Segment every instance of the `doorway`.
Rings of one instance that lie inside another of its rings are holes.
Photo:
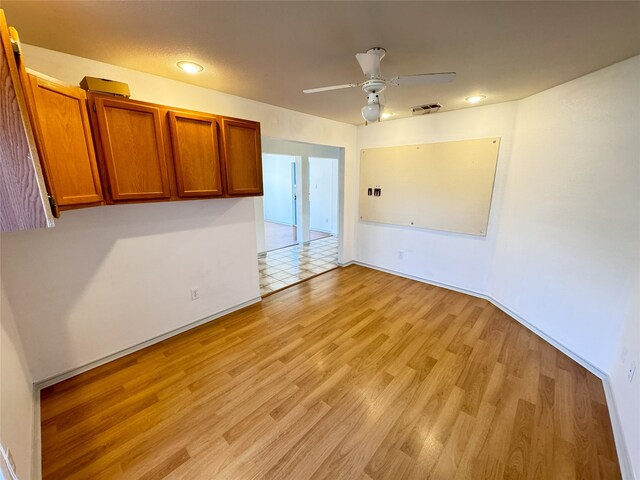
[[[275,139],[263,138],[263,163],[264,197],[256,200],[256,224],[258,243],[261,294],[264,295],[337,267],[342,214],[342,182],[344,149]]]
[[[326,157],[309,157],[309,214],[310,240],[333,236],[337,236],[338,224],[338,159]]]
[[[264,251],[270,251],[296,244],[297,237],[296,174],[296,157],[289,155],[264,153],[262,158],[263,164],[263,185],[264,189],[263,206],[264,230]]]
[[[262,205],[264,224],[264,253],[293,245],[337,235],[338,231],[338,158],[324,157],[307,157],[279,154],[263,153],[263,172],[264,194]],[[305,197],[308,205],[304,205]]]

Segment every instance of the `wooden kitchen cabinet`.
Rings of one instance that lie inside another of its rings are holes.
[[[89,96],[97,121],[99,143],[106,175],[105,183],[109,189],[111,201],[124,201],[166,199],[171,196],[168,163],[164,145],[160,108],[148,104],[115,97],[97,96]]]
[[[228,196],[258,196],[263,194],[261,149],[260,134],[260,126],[258,122],[222,117],[223,157],[224,170],[226,175],[226,192]]]
[[[260,133],[260,124],[256,122],[179,109],[120,97],[90,93],[88,97],[99,163],[103,177],[103,187],[107,192],[107,203],[176,200],[263,195]]]
[[[66,86],[29,74],[28,79],[31,90],[31,98],[33,103],[32,114],[41,161],[50,194],[53,198],[54,204],[59,208],[96,205],[103,203],[103,195],[86,105],[86,93],[78,87]]]
[[[176,111],[169,111],[168,115],[174,164],[176,177],[177,195],[182,198],[197,197],[215,197],[224,195],[222,180],[219,149],[217,117],[212,115],[198,114]]]
[[[17,35],[13,36],[6,22],[4,13],[0,8],[0,95],[0,232],[50,227],[54,225],[47,192],[45,188],[31,122],[28,114],[27,101],[20,77],[20,53]]]
[[[89,92],[26,69],[21,54],[17,32],[6,25],[4,14],[0,9],[1,58],[0,65],[1,101],[0,124],[0,231],[53,225],[51,213],[57,216],[60,210],[107,204],[187,200],[206,198],[255,196],[263,195],[260,123],[143,102],[115,95]]]

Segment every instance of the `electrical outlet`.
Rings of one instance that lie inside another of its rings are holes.
[[[192,301],[196,300],[200,298],[199,288],[193,288],[191,289],[190,290],[190,296]]]
[[[632,382],[636,369],[636,363],[634,362],[632,362],[629,367],[627,371],[627,377],[629,382]]]
[[[403,250],[399,250],[398,253],[398,258],[399,260],[403,260],[404,256],[404,252],[405,253]]]

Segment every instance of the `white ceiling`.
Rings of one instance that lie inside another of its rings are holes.
[[[476,94],[487,95],[486,104],[519,99],[570,80],[640,53],[640,2],[538,2],[400,2],[296,2],[60,1],[39,2],[2,0],[9,23],[18,28],[23,42],[183,81],[302,112],[355,124],[363,123],[359,110],[366,102],[366,95],[358,88],[307,95],[301,92],[305,88],[364,81],[354,54],[375,46],[386,47],[387,55],[382,62],[383,77],[442,71],[457,71],[455,83],[440,85],[388,87],[385,107],[400,116],[408,116],[410,106],[434,102],[443,103],[443,111],[468,107],[463,98]],[[193,60],[205,66],[205,72],[191,76],[175,68],[178,60]]]

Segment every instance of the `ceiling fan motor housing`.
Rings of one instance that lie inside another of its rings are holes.
[[[362,86],[362,90],[368,94],[374,94],[382,92],[386,87],[386,81],[379,79],[370,79],[372,80],[365,81]]]
[[[386,54],[386,50],[384,48],[380,47],[374,47],[370,49],[365,53],[371,54],[371,53],[375,54],[379,56],[380,60],[382,60]]]
[[[379,93],[369,93],[368,96],[368,104],[375,104],[380,102],[379,95]]]

